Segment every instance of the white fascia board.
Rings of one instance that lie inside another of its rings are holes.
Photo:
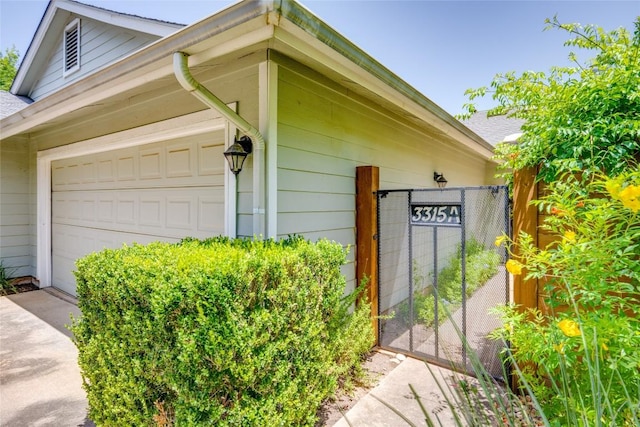
[[[476,135],[445,111],[342,36],[311,14],[308,10],[294,2],[287,2],[283,12],[286,16],[279,17],[275,37],[280,42],[341,74],[366,89],[379,95],[411,115],[416,117],[486,158],[493,157],[493,147]]]
[[[197,44],[215,36],[216,25],[211,26],[212,34],[207,37],[199,28],[194,36],[183,30],[156,42],[148,47],[129,56],[124,59],[54,93],[5,118],[0,121],[0,140],[20,133],[28,131],[36,126],[46,123],[75,110],[98,103],[107,98],[156,80],[173,75],[172,54],[177,51],[185,51],[192,54],[189,59],[189,66],[196,66],[201,63],[246,47],[266,41],[273,37],[273,26],[264,24],[256,25],[258,19],[248,22],[239,29],[244,33],[241,37],[231,37],[221,40],[213,47],[200,54]]]
[[[58,8],[69,11],[69,12],[112,25],[121,27],[161,37],[167,36],[184,27],[186,25],[159,21],[137,16],[120,13],[84,4],[62,0],[57,0],[55,3]]]
[[[39,24],[32,40],[21,62],[17,73],[12,84],[10,91],[12,94],[24,95],[21,90],[24,82],[31,68],[36,65],[34,62],[37,53],[41,50],[41,46],[45,40],[51,40],[47,36],[51,29],[54,29],[53,22],[56,15],[56,1],[50,2]],[[58,15],[59,26],[61,31],[65,24],[63,19]]]

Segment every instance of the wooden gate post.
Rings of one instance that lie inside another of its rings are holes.
[[[376,193],[379,189],[379,168],[375,166],[358,166],[356,170],[356,277],[358,286],[364,279],[368,280],[366,295],[371,305],[371,319],[375,337],[375,345],[379,344],[378,327],[378,247],[376,239],[378,219],[377,214],[377,197]]]
[[[537,172],[536,168],[526,168],[514,172],[513,201],[513,238],[517,242],[519,233],[523,231],[532,236],[534,240],[534,244],[538,244],[538,214],[536,206],[532,205],[531,201],[538,198],[536,176]],[[523,275],[513,276],[514,303],[519,306],[519,310],[523,311],[529,308],[538,308],[538,280],[534,279],[524,280]],[[518,245],[516,243],[513,249],[514,255],[518,256],[520,252]]]

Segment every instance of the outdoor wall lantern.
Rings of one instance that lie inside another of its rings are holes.
[[[433,178],[439,188],[445,188],[448,181],[447,181],[442,173],[440,173],[434,172]]]
[[[247,136],[243,136],[239,139],[234,137],[234,142],[224,153],[224,155],[228,161],[231,172],[237,176],[242,169],[246,157],[252,152],[252,140]]]

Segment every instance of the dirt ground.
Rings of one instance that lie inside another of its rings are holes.
[[[355,389],[347,393],[341,393],[336,399],[325,402],[318,412],[318,420],[315,427],[328,427],[332,426],[351,408],[364,396],[389,374],[400,362],[395,356],[397,354],[381,350],[374,350],[368,355],[364,365],[367,377],[363,384],[358,385]]]
[[[0,288],[0,295],[9,295],[37,290],[39,289],[37,285],[33,284],[31,278],[23,278],[9,279],[8,286],[4,286]]]

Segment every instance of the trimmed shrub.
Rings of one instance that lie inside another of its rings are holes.
[[[323,241],[313,244],[296,237],[279,242],[239,240],[217,238],[204,241],[186,240],[178,244],[156,243],[145,246],[136,245],[89,255],[76,263],[79,306],[83,314],[72,327],[79,353],[79,361],[90,406],[90,418],[100,425],[267,425],[272,426],[313,425],[319,405],[335,391],[340,376],[353,372],[373,343],[368,304],[360,304],[353,314],[348,313],[354,297],[344,298],[345,280],[339,269],[345,261],[345,251],[337,244]]]

